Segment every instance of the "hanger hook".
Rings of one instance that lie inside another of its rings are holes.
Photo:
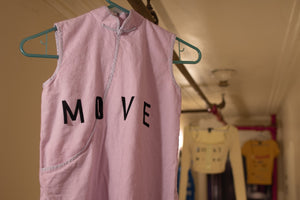
[[[40,43],[43,45],[45,45],[45,54],[47,54],[47,50],[48,38],[48,33],[46,33],[45,36],[46,36],[45,41],[44,43],[43,40],[40,40]]]
[[[178,56],[180,61],[181,59],[181,52],[184,52],[185,48],[183,48],[181,49],[180,45],[180,41],[178,41]]]

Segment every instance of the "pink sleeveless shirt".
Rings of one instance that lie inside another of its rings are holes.
[[[176,185],[177,155],[180,111],[181,103],[180,89],[176,83],[172,71],[172,55],[175,36],[150,22],[145,19],[133,10],[128,15],[122,14],[118,16],[113,15],[107,7],[102,7],[75,18],[57,23],[56,39],[59,58],[56,70],[50,79],[43,84],[41,113],[40,170],[41,200],[172,200],[177,199]]]

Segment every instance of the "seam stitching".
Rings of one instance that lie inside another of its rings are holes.
[[[68,160],[62,163],[55,165],[47,167],[45,167],[41,168],[41,171],[44,172],[48,172],[53,171],[62,167],[74,161],[75,160],[82,154],[86,151],[88,147],[91,142],[91,140],[93,136],[95,133],[96,122],[92,131],[91,135],[90,135],[88,140],[84,147],[77,153]]]
[[[51,77],[42,84],[43,88],[44,87],[55,78],[61,66],[62,59],[63,53],[63,39],[61,31],[59,26],[56,24],[57,29],[55,33],[55,38],[57,50],[57,53],[59,57],[58,58],[57,65],[55,70]]]
[[[117,34],[117,38],[115,47],[115,51],[114,55],[113,62],[111,69],[111,73],[110,71],[108,82],[107,85],[105,89],[104,96],[103,98],[105,99],[107,95],[107,93],[110,87],[113,77],[115,71],[117,58],[119,50],[120,36],[121,35]]]

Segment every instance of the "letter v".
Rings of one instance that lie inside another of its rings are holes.
[[[124,116],[124,120],[126,120],[128,114],[131,106],[134,99],[134,96],[132,96],[127,110],[126,112],[126,101],[125,97],[122,96],[121,99],[122,97],[123,110]]]

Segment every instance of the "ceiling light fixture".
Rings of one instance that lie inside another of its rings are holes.
[[[228,81],[229,81],[236,72],[236,70],[232,69],[214,69],[216,70],[212,70],[211,72],[215,78],[219,81],[218,85],[221,87],[228,87],[229,85]]]

